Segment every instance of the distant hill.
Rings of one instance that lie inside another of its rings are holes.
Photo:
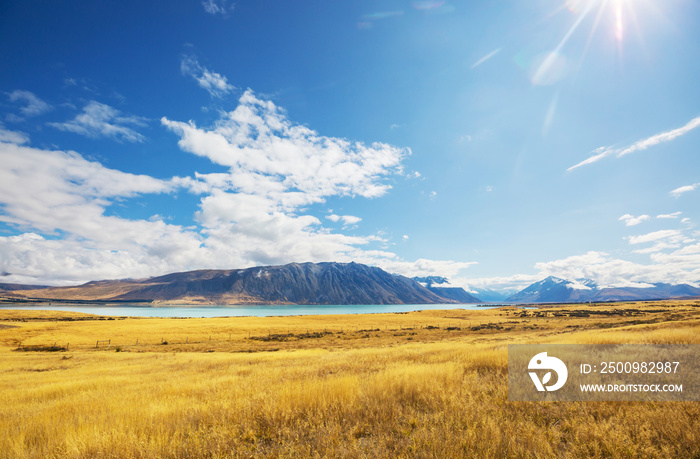
[[[35,290],[22,290],[21,294],[28,298],[91,301],[146,301],[169,304],[213,304],[224,305],[247,304],[414,304],[459,303],[464,301],[453,298],[456,292],[442,292],[438,289],[430,289],[407,277],[387,273],[379,268],[353,263],[293,263],[282,266],[267,266],[244,269],[222,270],[203,270],[171,274],[142,280],[107,280],[90,282],[81,286],[48,288]]]
[[[5,292],[24,290],[34,290],[48,288],[47,286],[37,285],[13,284],[15,283],[0,283],[0,291],[7,291]]]
[[[654,300],[700,296],[700,289],[687,284],[654,284],[649,287],[608,287],[600,288],[592,281],[585,279],[579,279],[572,281],[550,276],[543,280],[532,284],[524,289],[508,298],[507,301],[513,303],[547,303],[603,301],[625,301]]]

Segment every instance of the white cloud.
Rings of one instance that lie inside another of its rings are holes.
[[[7,130],[1,122],[0,125],[0,142],[18,144],[23,144],[29,142],[29,137],[23,132]]]
[[[178,186],[173,182],[160,180],[148,176],[130,174],[107,168],[96,162],[89,161],[74,152],[51,151],[0,142],[0,220],[26,232],[16,236],[0,237],[0,270],[17,276],[16,281],[35,278],[45,282],[85,281],[108,277],[114,278],[151,275],[168,271],[172,268],[183,268],[196,265],[195,259],[202,256],[200,235],[176,225],[169,225],[160,220],[130,220],[114,215],[105,215],[106,211],[115,201],[144,194],[170,192]]]
[[[208,130],[192,124],[162,119],[164,125],[180,136],[179,146],[184,150],[209,159],[214,163],[227,168],[225,172],[209,174],[195,174],[195,178],[181,180],[194,191],[205,194],[196,217],[207,237],[207,245],[245,265],[301,261],[365,261],[375,265],[397,255],[391,253],[357,248],[378,241],[375,236],[353,237],[331,233],[315,216],[303,215],[304,207],[316,203],[323,203],[329,196],[357,196],[372,198],[384,195],[391,187],[383,181],[386,177],[403,173],[401,162],[411,151],[380,143],[368,145],[343,139],[322,136],[310,129],[290,122],[283,111],[272,102],[259,99],[249,89],[241,97],[237,109],[225,115]],[[344,230],[360,222],[361,217],[331,213],[325,218],[334,222],[342,222]]]
[[[639,224],[645,221],[650,219],[650,215],[642,215],[638,217],[635,217],[630,214],[626,214],[622,216],[617,220],[624,222],[626,226],[634,226]]]
[[[635,236],[631,236],[627,238],[630,244],[638,244],[642,243],[653,242],[663,239],[670,239],[668,238],[676,239],[682,236],[680,231],[676,230],[661,230],[653,232],[642,235]]]
[[[238,192],[265,195],[287,209],[323,201],[328,196],[359,196],[372,198],[384,195],[391,187],[381,181],[385,176],[402,173],[401,162],[411,151],[382,143],[364,144],[343,139],[321,136],[309,128],[291,123],[274,103],[259,99],[248,89],[241,98],[239,106],[233,111],[224,115],[211,129],[198,128],[195,124],[162,119],[163,124],[181,137],[178,145],[184,150],[209,159],[216,164],[230,168],[228,174],[218,177],[227,183],[227,188]]]
[[[385,179],[404,174],[400,163],[411,151],[380,143],[368,144],[324,136],[289,121],[281,109],[247,91],[234,111],[226,114],[209,130],[163,118],[162,123],[180,136],[181,149],[210,159],[215,164],[223,166],[222,171],[164,180],[109,169],[74,152],[44,150],[21,145],[29,140],[23,135],[2,129],[1,136],[16,143],[0,142],[0,220],[23,233],[0,238],[0,272],[7,272],[6,281],[61,284],[108,278],[141,277],[200,268],[231,268],[302,261],[357,261],[405,275],[453,275],[473,264],[449,260],[403,260],[394,253],[372,247],[388,242],[379,235],[348,236],[324,227],[318,217],[307,214],[309,204],[323,203],[327,197],[359,196],[369,198],[383,196],[390,188]],[[140,220],[120,217],[115,203],[146,194],[168,193],[183,187],[202,196],[197,210],[192,209],[197,226],[187,227],[166,223],[155,213]],[[360,216],[329,214],[328,219],[343,223],[342,230],[360,223]]]
[[[130,174],[107,168],[96,162],[88,161],[76,153],[44,150],[13,144],[1,143],[0,148],[0,193],[3,210],[0,220],[38,229],[48,233],[58,230],[67,231],[82,237],[95,238],[90,232],[95,221],[91,218],[106,219],[100,234],[108,239],[112,229],[107,223],[111,217],[104,217],[103,212],[111,199],[132,197],[145,193],[160,193],[172,191],[175,187],[173,183],[142,175]]]
[[[678,248],[681,246],[678,244],[670,244],[663,241],[658,241],[653,246],[643,249],[634,250],[633,253],[642,254],[647,254],[659,252],[665,250]]]
[[[594,151],[594,155],[579,163],[567,169],[567,171],[571,171],[579,167],[596,162],[605,157],[615,154],[620,157],[639,151],[642,151],[652,146],[662,143],[670,141],[689,132],[694,129],[700,126],[700,117],[696,117],[683,126],[679,128],[657,134],[642,140],[638,141],[627,147],[618,149],[611,147],[600,147]]]
[[[196,80],[200,87],[206,90],[211,96],[220,98],[234,90],[236,88],[228,83],[227,78],[219,73],[213,72],[206,68],[200,65],[196,57],[185,55],[181,61],[181,71],[183,75],[190,76]]]
[[[483,278],[472,278],[456,277],[450,278],[450,283],[454,286],[461,287],[468,291],[475,293],[472,288],[485,288],[499,290],[508,290],[514,293],[522,289],[535,282],[542,280],[544,278],[539,274],[531,275],[518,274],[511,276],[503,276]]]
[[[682,127],[661,133],[636,142],[630,146],[623,149],[616,154],[620,157],[637,151],[641,151],[658,144],[670,141],[689,132],[694,129],[700,126],[700,117],[696,117]]]
[[[134,126],[142,127],[146,125],[144,118],[135,116],[125,115],[118,110],[105,104],[92,100],[83,109],[82,113],[78,115],[72,120],[62,123],[47,123],[51,126],[61,130],[67,131],[94,138],[103,137],[112,138],[119,141],[138,142],[143,142],[146,138],[131,127]]]
[[[391,273],[397,273],[409,277],[437,275],[449,278],[454,278],[462,271],[478,263],[475,262],[459,262],[451,260],[440,260],[420,259],[411,262],[398,259],[394,254],[393,257],[380,257],[373,254],[369,257],[362,253],[357,253],[355,261],[375,265]]]
[[[210,14],[215,15],[220,14],[218,15],[226,16],[229,11],[233,11],[235,7],[235,4],[228,5],[228,0],[204,0],[202,3],[205,11]]]
[[[402,238],[403,241],[405,241],[409,240],[409,236],[407,235],[403,235]]]
[[[551,275],[566,279],[577,279],[582,278],[594,280],[600,287],[622,287],[646,285],[659,282],[672,283],[685,283],[696,284],[700,278],[700,254],[696,253],[687,254],[681,249],[669,254],[655,252],[651,254],[651,264],[645,264],[635,263],[624,260],[611,258],[609,254],[601,252],[589,252],[585,255],[569,257],[564,259],[545,263],[539,263],[534,266],[540,270],[539,279]]]
[[[355,225],[361,221],[362,219],[359,217],[348,215],[344,215],[346,216],[342,216],[342,218],[343,222],[347,225]]]
[[[37,116],[51,110],[53,106],[38,98],[33,92],[22,90],[16,90],[8,94],[8,95],[11,102],[21,102],[25,104],[20,109],[21,113],[26,116]]]
[[[349,227],[354,226],[362,220],[362,218],[354,216],[348,215],[340,216],[335,214],[331,214],[325,217],[334,222],[342,221],[344,226],[345,227]]]
[[[669,214],[661,214],[656,216],[657,219],[675,219],[679,217],[682,213],[682,212],[678,211],[680,212],[676,212]]]
[[[690,185],[682,186],[673,190],[670,192],[673,196],[677,198],[681,196],[682,194],[693,191],[697,188],[700,187],[700,182]]]

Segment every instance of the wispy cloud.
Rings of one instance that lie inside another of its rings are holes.
[[[601,147],[593,151],[594,155],[567,169],[568,172],[585,165],[594,163],[608,156],[617,155],[618,158],[635,152],[644,150],[652,146],[662,143],[670,141],[689,132],[694,129],[700,126],[700,117],[696,117],[683,126],[679,128],[663,132],[638,141],[627,147],[621,148]]]
[[[206,68],[200,65],[197,58],[190,55],[185,55],[181,61],[181,72],[185,75],[190,76],[198,82],[199,86],[208,91],[212,97],[222,97],[236,88],[233,85],[229,84],[227,78],[219,73],[213,72]]]
[[[661,214],[656,216],[657,219],[675,219],[679,217],[679,216],[683,213],[679,211],[669,214]]]
[[[645,221],[650,219],[650,215],[642,215],[638,217],[635,217],[630,214],[626,214],[622,216],[617,220],[624,222],[626,226],[634,226],[639,224]]]
[[[647,149],[648,147],[656,145],[660,143],[667,142],[679,137],[700,126],[700,117],[696,117],[680,128],[675,129],[658,134],[634,143],[634,144],[618,152],[617,156],[621,157],[628,154]]]
[[[697,188],[700,187],[700,182],[690,185],[682,186],[673,190],[670,192],[673,196],[677,198],[683,194],[689,192],[693,191]]]
[[[484,56],[471,65],[470,69],[473,69],[479,66],[487,61],[499,53],[499,52],[503,49],[499,47]]]
[[[650,242],[653,242],[664,239],[676,239],[682,236],[681,231],[675,230],[660,230],[653,232],[636,236],[631,236],[627,238],[630,244],[638,244]]]
[[[72,120],[61,123],[48,123],[49,125],[58,129],[83,135],[88,137],[95,138],[103,137],[112,138],[119,141],[138,142],[143,142],[146,138],[130,126],[146,126],[145,118],[131,115],[125,115],[118,110],[108,105],[92,100],[83,108],[83,112],[78,115]]]
[[[24,104],[20,109],[20,112],[24,115],[30,117],[39,115],[49,111],[54,107],[39,98],[33,92],[22,90],[16,90],[8,94],[10,102],[19,102]]]
[[[357,225],[362,219],[362,218],[355,216],[350,215],[346,215],[340,216],[335,214],[331,214],[325,217],[334,222],[342,221],[344,227],[349,227]]]
[[[235,10],[235,4],[229,4],[228,0],[203,0],[202,4],[206,12],[213,15],[218,15],[227,16],[229,12]]]

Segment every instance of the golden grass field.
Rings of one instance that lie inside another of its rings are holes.
[[[451,310],[390,314],[192,319],[108,318],[75,313],[0,310],[0,458],[67,458],[382,457],[647,457],[700,458],[700,402],[508,402],[507,343],[700,343],[700,300],[582,306],[570,305],[534,310],[507,308],[475,311]]]

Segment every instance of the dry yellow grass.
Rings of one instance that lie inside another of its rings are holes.
[[[0,311],[0,458],[93,457],[688,457],[700,456],[700,407],[697,402],[657,403],[638,402],[558,403],[507,402],[507,344],[517,342],[588,343],[630,342],[647,343],[700,343],[700,307],[693,301],[599,306],[568,306],[536,310],[430,311],[402,314],[258,318],[101,320],[94,316],[38,311]],[[111,340],[111,346],[95,347],[96,340]],[[55,344],[68,350],[45,352]]]

